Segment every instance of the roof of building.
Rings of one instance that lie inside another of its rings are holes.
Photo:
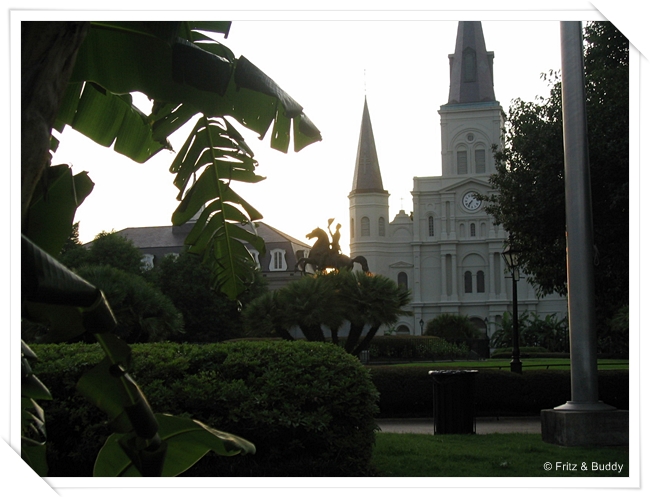
[[[359,141],[352,187],[352,193],[387,193],[384,189],[379,164],[377,152],[366,98],[364,104]]]
[[[458,104],[478,102],[496,101],[493,83],[493,63],[494,53],[486,51],[485,43],[481,21],[461,21],[458,25],[456,44],[454,54],[449,55],[450,65],[450,90],[448,104]]]
[[[194,225],[194,223],[189,222],[180,227],[167,226],[145,227],[131,227],[116,232],[120,235],[132,241],[137,248],[159,248],[182,247],[186,236]],[[308,244],[286,234],[262,222],[256,222],[257,234],[264,240],[266,244],[276,244],[282,242],[289,242],[295,246],[303,247],[307,249],[311,248]],[[250,231],[250,226],[243,227]]]

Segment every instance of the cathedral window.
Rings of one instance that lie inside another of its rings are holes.
[[[457,171],[459,175],[463,175],[468,173],[467,151],[463,150],[457,152]]]
[[[484,272],[482,271],[478,271],[477,274],[477,293],[484,293],[485,291],[485,283]]]
[[[405,288],[403,289],[408,289],[408,276],[405,272],[401,272],[398,274],[397,283],[398,281],[398,286]]]
[[[486,169],[486,157],[484,149],[476,149],[475,152],[475,165],[477,174],[485,173]]]
[[[434,235],[434,218],[433,216],[429,216],[428,219],[428,235],[431,237],[435,236]]]
[[[380,217],[378,221],[378,235],[381,236],[385,236],[385,219],[382,217]]]
[[[370,222],[368,217],[363,217],[361,220],[361,236],[370,236]]]
[[[475,237],[476,235],[476,227],[475,223],[471,223],[470,226],[470,237]]]
[[[354,239],[355,235],[354,228],[354,218],[351,218],[350,225],[350,233],[351,239]]]
[[[464,285],[465,293],[472,293],[472,275],[470,271],[466,271],[464,274]]]

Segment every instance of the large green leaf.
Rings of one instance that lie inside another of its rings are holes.
[[[229,50],[203,34],[207,32],[222,32],[224,23],[196,22],[171,23],[151,22],[132,23],[92,23],[88,34],[78,53],[71,82],[92,81],[112,93],[123,94],[139,91],[156,101],[177,104],[189,104],[199,112],[211,117],[231,116],[250,129],[264,136],[275,120],[274,136],[288,137],[291,133],[292,120],[300,119],[299,126],[293,126],[295,151],[322,138],[318,130],[304,115],[302,107],[256,66],[242,56],[237,61]],[[284,139],[271,141],[272,147],[287,152],[288,142]],[[154,28],[167,34],[160,36],[152,33]],[[174,27],[178,28],[177,37],[169,36]],[[149,26],[171,24],[170,30],[162,30],[163,26]]]
[[[158,422],[160,439],[167,445],[167,452],[162,471],[162,477],[176,476],[187,470],[210,451],[223,456],[233,456],[239,454],[255,454],[255,445],[244,439],[209,427],[195,420],[163,414],[156,414],[156,421]],[[94,477],[142,476],[119,444],[120,435],[114,434],[107,439],[97,458],[94,470]]]
[[[39,188],[35,190],[28,212],[23,232],[33,243],[52,256],[57,257],[70,234],[76,210],[95,187],[85,171],[73,176],[71,168],[67,165],[59,165],[46,168]]]
[[[56,128],[61,131],[64,125],[69,125],[74,129],[101,145],[108,147],[113,146],[115,151],[120,153],[139,163],[145,162],[162,149],[171,149],[166,136],[154,138],[151,124],[148,117],[134,106],[130,95],[118,95],[109,92],[97,84],[89,83],[77,83],[68,85],[58,116]]]
[[[180,204],[172,216],[172,221],[176,226],[185,223],[202,211],[185,242],[190,252],[200,255],[205,263],[213,270],[213,285],[234,300],[254,280],[255,264],[252,256],[246,247],[246,243],[252,244],[261,254],[265,253],[263,240],[253,233],[242,229],[239,225],[252,225],[253,221],[261,218],[261,214],[233,190],[231,181],[256,182],[263,178],[254,173],[257,164],[241,136],[223,119],[211,119],[203,117],[198,121],[192,133],[177,155],[170,169],[176,176],[174,183],[179,189]],[[190,181],[197,175],[201,175],[190,186]]]

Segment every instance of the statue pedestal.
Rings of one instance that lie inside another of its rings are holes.
[[[564,446],[617,446],[629,444],[629,412],[625,410],[568,410],[548,409],[541,412],[542,438],[544,442]]]

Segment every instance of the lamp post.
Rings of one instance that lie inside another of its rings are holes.
[[[421,318],[419,321],[420,326],[421,330],[421,336],[423,336],[424,320]]]
[[[511,363],[511,372],[522,374],[522,364],[520,360],[519,335],[518,318],[517,286],[517,282],[519,279],[518,260],[519,256],[519,251],[515,249],[509,243],[504,250],[502,256],[507,266],[511,273],[513,281],[513,347]]]

